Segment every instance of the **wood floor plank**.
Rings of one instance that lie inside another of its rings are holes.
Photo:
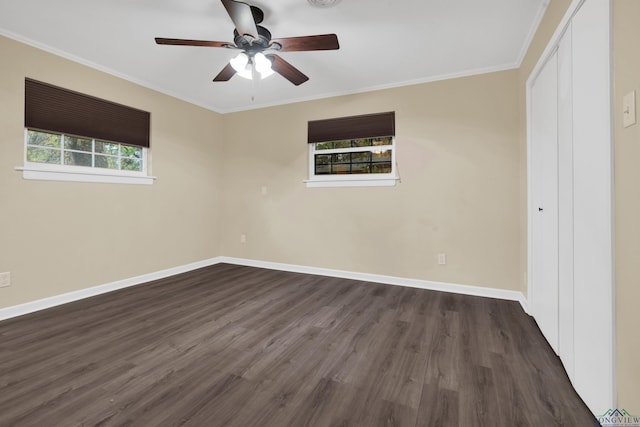
[[[470,364],[464,357],[462,346],[462,338],[460,330],[460,313],[448,310],[434,313],[430,323],[429,332],[427,336],[427,360],[424,381],[441,389],[455,391],[460,388],[462,375]]]
[[[460,425],[459,421],[460,407],[458,396],[458,392],[440,387],[436,384],[424,383],[423,390],[417,418],[416,427],[456,427]]]
[[[380,284],[221,264],[0,322],[0,426],[228,426],[232,427],[341,426],[447,427],[452,426],[570,426],[595,425],[595,420],[570,385],[562,366],[533,321],[515,302],[482,298]]]

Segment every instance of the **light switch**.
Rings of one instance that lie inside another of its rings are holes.
[[[633,125],[636,123],[635,100],[635,90],[630,92],[624,96],[623,103],[623,127],[628,127]]]

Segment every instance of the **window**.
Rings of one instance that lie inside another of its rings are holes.
[[[308,187],[367,186],[394,186],[397,179],[396,175],[394,113],[382,113],[362,116],[357,116],[309,122],[309,178],[306,182]]]
[[[149,113],[32,80],[25,79],[25,116],[24,167],[19,167],[25,179],[31,179],[139,184],[151,184],[154,178],[148,175]]]
[[[128,171],[145,172],[145,150],[141,147],[55,133],[32,130],[26,130],[26,163],[37,163],[98,168],[120,171]]]

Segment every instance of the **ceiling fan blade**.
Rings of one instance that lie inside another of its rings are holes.
[[[323,35],[305,36],[285,38],[275,39],[271,40],[271,46],[276,43],[282,47],[278,50],[282,52],[305,51],[328,50],[335,50],[339,49],[339,42],[336,34],[325,34]]]
[[[165,38],[155,38],[156,43],[160,45],[180,45],[193,46],[216,47],[235,47],[232,43],[226,42],[213,41],[197,40],[179,39]]]
[[[236,28],[239,34],[244,35],[250,35],[255,39],[259,39],[258,32],[252,11],[250,5],[242,2],[231,0],[221,0]]]
[[[230,65],[232,64],[227,64],[221,71],[213,80],[214,82],[219,81],[217,82],[227,81],[231,79],[236,73],[236,70]]]
[[[276,72],[280,74],[292,83],[297,86],[309,80],[309,77],[308,77],[292,65],[277,55],[270,54],[265,56],[272,61],[272,69]]]

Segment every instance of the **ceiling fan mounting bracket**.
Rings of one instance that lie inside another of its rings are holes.
[[[264,14],[262,10],[256,6],[250,6],[251,12],[253,17],[256,24],[260,24],[264,19]]]

